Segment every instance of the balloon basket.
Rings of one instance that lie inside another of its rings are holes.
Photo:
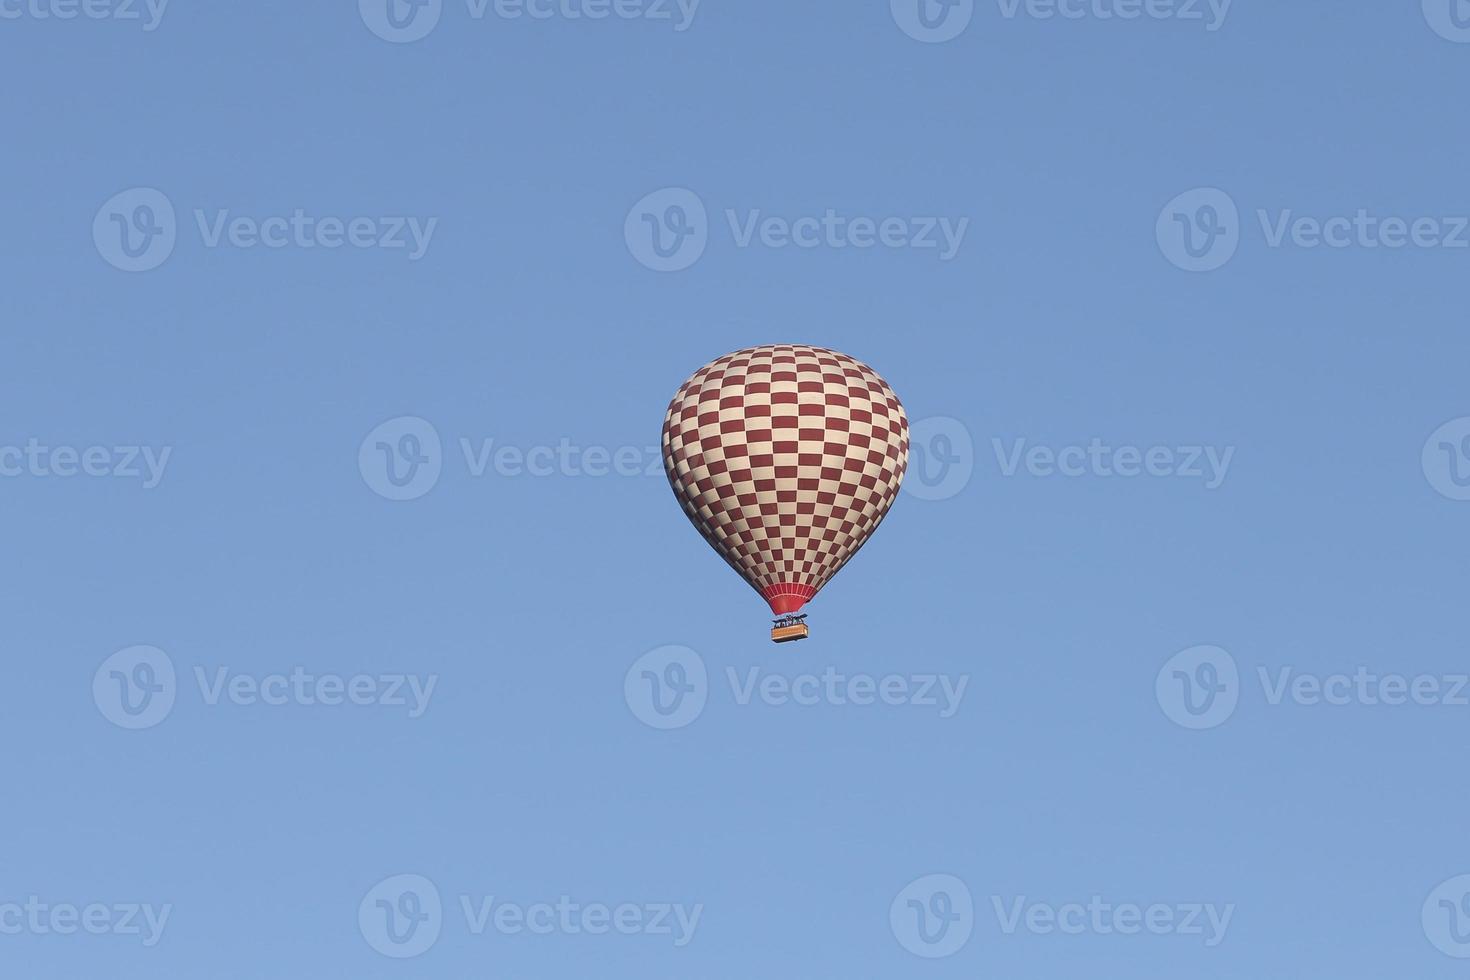
[[[771,638],[773,642],[780,643],[791,642],[808,638],[809,634],[809,629],[805,622],[806,614],[800,615],[789,615],[773,621],[773,627],[771,631]]]

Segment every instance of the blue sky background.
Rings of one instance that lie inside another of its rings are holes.
[[[399,45],[373,35],[354,3],[174,4],[152,32],[127,20],[2,19],[0,446],[171,447],[163,480],[22,474],[0,478],[6,784],[0,901],[172,905],[156,947],[127,936],[0,935],[0,972],[16,977],[1057,977],[1461,976],[1420,911],[1433,888],[1470,870],[1462,764],[1470,706],[1269,704],[1256,670],[1452,676],[1467,671],[1463,603],[1470,506],[1439,493],[1420,452],[1438,426],[1468,415],[1465,249],[1271,248],[1254,215],[1470,215],[1462,106],[1470,47],[1438,35],[1418,3],[1236,2],[1218,31],[1184,20],[1044,20],[980,2],[963,34],[935,45],[906,36],[887,5],[704,1],[687,31],[664,21],[475,18],[452,0],[426,38]],[[764,604],[697,539],[660,477],[472,475],[458,445],[653,447],[669,396],[694,369],[731,349],[771,341],[826,344],[874,365],[915,419],[960,419],[973,478],[939,501],[905,494],[869,546],[811,606],[812,640],[773,648]],[[660,936],[471,935],[457,898],[704,905],[687,948]],[[962,250],[737,247],[723,211],[799,217],[833,209],[847,216],[969,218]],[[403,250],[206,247],[192,211],[264,217],[437,217],[428,253],[411,262]],[[1235,447],[1221,487],[1186,478],[1004,475],[991,440],[1061,448],[1097,437],[1114,445]],[[422,718],[392,706],[207,704],[194,668],[260,677],[299,666],[313,673],[439,676]],[[949,719],[922,705],[738,704],[725,669],[797,673],[967,676],[964,703]],[[1234,904],[1226,937],[1004,933],[990,900],[1061,903]],[[358,927],[358,904],[383,879],[408,872],[433,880],[445,903],[441,938],[415,960],[382,957]],[[964,881],[977,910],[970,940],[944,959],[917,959],[889,926],[889,905],[912,880],[939,872]],[[623,695],[625,673],[645,652],[672,643],[696,650],[710,677],[703,714],[672,732],[644,725]],[[623,240],[630,207],[667,187],[690,188],[709,210],[708,248],[688,270],[650,272]],[[1154,234],[1166,202],[1199,187],[1225,190],[1241,212],[1236,255],[1214,273],[1182,272]],[[134,187],[159,189],[178,212],[176,248],[155,270],[129,273],[110,265],[91,232],[105,201]],[[426,419],[442,440],[439,481],[417,500],[385,500],[358,467],[359,446],[376,425],[405,415]],[[1201,643],[1226,649],[1241,673],[1233,716],[1202,732],[1175,725],[1154,689],[1166,660]],[[179,674],[173,711],[145,731],[114,726],[91,689],[105,659],[139,643],[164,650]]]

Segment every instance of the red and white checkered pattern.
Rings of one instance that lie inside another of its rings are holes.
[[[909,435],[905,411],[889,385],[866,365],[836,351],[801,345],[774,345],[746,349],[724,356],[699,370],[679,388],[667,411],[662,440],[664,462],[673,490],[696,528],[725,560],[780,612],[792,612],[821,589],[866,541],[893,503],[908,463]]]

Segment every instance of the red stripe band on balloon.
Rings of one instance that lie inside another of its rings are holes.
[[[794,613],[816,594],[817,589],[812,586],[794,583],[777,583],[762,589],[762,595],[770,604],[772,611],[778,615]]]

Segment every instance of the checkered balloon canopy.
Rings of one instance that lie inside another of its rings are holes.
[[[690,520],[714,549],[781,614],[794,612],[811,599],[864,544],[894,502],[907,466],[910,433],[904,409],[889,385],[867,365],[836,351],[801,345],[771,345],[740,350],[707,364],[682,385],[669,406],[663,429],[662,452],[671,485]]]

